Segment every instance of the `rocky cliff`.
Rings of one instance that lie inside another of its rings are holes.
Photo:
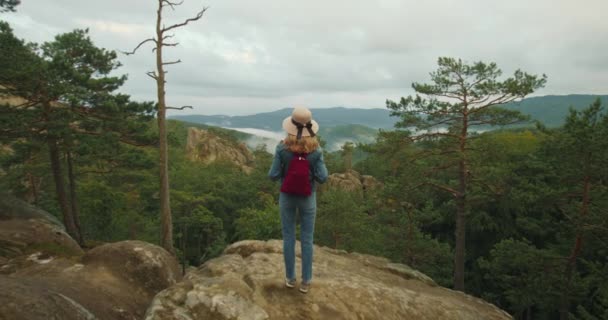
[[[245,144],[235,142],[212,133],[207,130],[194,128],[189,128],[188,130],[187,147],[186,145],[188,158],[194,161],[199,161],[206,164],[212,163],[216,161],[228,161],[233,163],[242,169],[245,173],[250,173],[253,169],[254,158],[252,153],[248,150]]]
[[[314,276],[311,291],[305,295],[284,286],[282,247],[281,240],[265,241],[242,241],[229,246],[221,257],[209,261],[197,270],[188,274],[183,281],[163,291],[156,296],[146,314],[146,320],[188,319],[223,320],[228,319],[256,320],[269,319],[412,319],[476,319],[493,320],[512,319],[509,315],[492,305],[468,295],[437,286],[432,279],[404,265],[392,263],[383,258],[337,251],[325,248],[315,247]]]
[[[320,187],[322,192],[323,190],[336,189],[343,190],[349,192],[367,193],[367,192],[380,189],[382,185],[378,180],[371,176],[367,175],[362,175],[354,170],[349,170],[344,173],[335,173],[330,175],[326,183]]]
[[[47,213],[14,198],[0,194],[0,319],[25,320],[60,319],[64,320],[99,319],[131,320],[136,319],[156,320],[295,319],[473,319],[495,320],[512,319],[509,315],[482,300],[438,286],[427,276],[402,264],[395,264],[383,258],[334,250],[315,246],[314,277],[311,290],[307,295],[284,286],[282,242],[278,240],[262,241],[243,241],[230,245],[220,257],[208,261],[198,269],[193,268],[183,280],[178,265],[172,256],[160,247],[139,241],[126,241],[102,245],[85,252],[65,233],[58,220]]]
[[[111,319],[124,320],[141,319],[155,294],[180,280],[181,274],[178,264],[172,256],[160,247],[139,241],[126,241],[99,246],[85,253],[78,246],[76,242],[67,235],[58,221],[51,215],[7,195],[0,195],[0,289],[0,319],[22,320],[73,319]]]

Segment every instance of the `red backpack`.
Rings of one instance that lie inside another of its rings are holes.
[[[308,154],[295,154],[295,152],[290,162],[281,187],[281,192],[297,195],[311,196],[312,192],[310,177],[310,171],[309,162],[307,159]]]

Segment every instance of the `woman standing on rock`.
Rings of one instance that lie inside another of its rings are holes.
[[[312,119],[312,114],[309,109],[302,107],[296,107],[291,115],[283,121],[283,127],[288,135],[276,148],[273,162],[269,172],[269,177],[274,180],[281,180],[281,191],[279,199],[279,206],[281,218],[283,242],[283,252],[285,265],[286,279],[285,285],[289,288],[295,287],[296,281],[295,271],[296,211],[300,214],[302,281],[299,289],[303,294],[308,292],[312,278],[313,240],[316,211],[316,183],[323,183],[327,180],[328,174],[316,134],[319,128],[318,123]]]

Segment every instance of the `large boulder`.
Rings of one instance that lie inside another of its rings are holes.
[[[51,319],[74,320],[88,320],[99,319],[82,306],[69,297],[40,285],[32,285],[19,279],[15,279],[4,276],[0,276],[0,299],[3,303],[0,306],[0,318],[5,319]]]
[[[102,245],[84,253],[65,232],[59,222],[49,214],[12,197],[4,195],[0,197],[0,289],[0,319],[22,320],[73,319],[105,319],[130,320],[143,318],[150,301],[160,291],[178,282],[181,277],[178,263],[172,255],[160,247],[139,241],[127,241]]]
[[[82,261],[85,265],[105,268],[125,281],[141,289],[145,292],[157,292],[174,284],[181,278],[181,271],[176,259],[159,246],[140,241],[125,241],[121,242],[103,245],[95,248],[89,251],[83,256]]]
[[[104,245],[92,250],[79,259],[74,257],[43,256],[37,252],[26,257],[12,259],[9,265],[14,261],[25,259],[32,263],[18,267],[9,275],[0,275],[0,285],[4,289],[0,295],[0,319],[30,320],[41,319],[112,319],[123,320],[142,319],[150,302],[158,292],[174,284],[182,278],[177,261],[162,248],[139,241],[126,241]]]
[[[247,173],[253,172],[254,157],[245,144],[236,142],[226,138],[214,134],[208,130],[193,128],[188,128],[188,134],[186,150],[189,159],[207,164],[217,161],[227,161],[233,163]]]
[[[4,266],[8,260],[14,258],[35,252],[39,252],[43,254],[54,255],[74,256],[83,254],[82,250],[77,243],[66,233],[64,228],[58,219],[48,213],[12,196],[5,194],[0,194],[0,274],[5,269]]]
[[[231,319],[431,319],[476,319],[493,320],[512,319],[507,313],[480,299],[438,286],[429,277],[404,265],[392,263],[382,258],[315,247],[314,276],[311,291],[305,295],[284,286],[282,242],[277,240],[265,241],[245,241],[236,243],[228,247],[222,256],[207,262],[197,270],[188,274],[183,281],[163,291],[157,295],[147,311],[145,320],[192,319],[218,320]]]

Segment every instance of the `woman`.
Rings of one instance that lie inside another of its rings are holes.
[[[316,214],[316,183],[323,183],[327,180],[328,174],[323,158],[323,154],[316,137],[319,127],[317,122],[313,120],[309,109],[302,107],[296,107],[291,116],[286,118],[283,122],[283,127],[288,135],[276,148],[273,162],[269,172],[269,177],[274,180],[281,180],[282,185],[279,200],[283,240],[283,249],[286,277],[285,285],[289,288],[294,288],[296,283],[295,270],[295,247],[296,211],[300,212],[300,220],[302,275],[302,281],[299,289],[303,294],[308,292],[312,278],[313,242],[314,227]],[[294,186],[292,178],[294,167],[301,164],[295,164],[296,160],[304,161],[308,161],[308,179],[300,180],[298,185]],[[305,190],[303,194],[297,194],[293,189]],[[288,170],[291,164],[293,170]]]

